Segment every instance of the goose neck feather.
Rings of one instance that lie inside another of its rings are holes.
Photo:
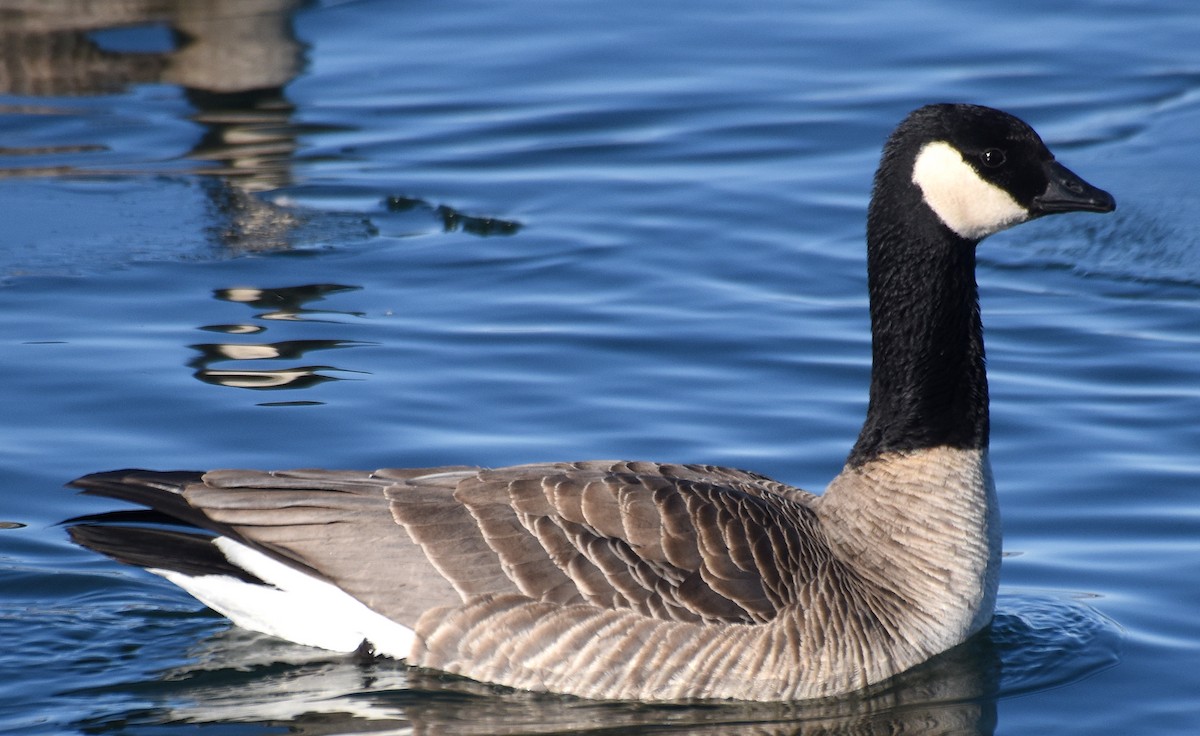
[[[919,642],[937,652],[964,640],[990,622],[997,590],[1001,553],[1001,534],[999,509],[987,450],[943,447],[909,452],[888,453],[857,466],[849,465],[833,481],[814,505],[833,554],[870,584],[903,603],[904,615],[897,621],[905,630],[898,641]]]
[[[848,460],[854,466],[890,452],[901,452],[944,446],[966,449],[987,448],[989,431],[988,395],[983,338],[975,271],[975,241],[962,238],[943,224],[923,201],[921,190],[905,175],[916,152],[893,144],[887,148],[878,172],[867,225],[868,281],[872,330],[872,372],[868,413],[861,432]]]

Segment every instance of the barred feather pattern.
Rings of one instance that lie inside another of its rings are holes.
[[[372,471],[217,471],[194,477],[128,471],[90,476],[76,483],[90,492],[139,502],[208,528],[341,588],[377,612],[416,631],[408,663],[512,687],[607,699],[670,700],[694,698],[778,701],[846,693],[892,676],[965,639],[990,620],[1000,556],[994,497],[985,451],[936,448],[887,456],[844,470],[821,497],[743,471],[719,467],[609,461],[518,466],[494,470],[463,467]]]

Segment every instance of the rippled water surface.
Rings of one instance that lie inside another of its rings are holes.
[[[1192,0],[979,3],[595,2],[26,1],[0,3],[0,705],[0,731],[33,733],[565,733],[612,729],[644,733],[1190,734],[1200,728],[1200,253],[1196,196],[1200,188],[1200,10]],[[520,695],[297,647],[235,629],[165,582],[70,545],[60,521],[114,506],[61,488],[80,473],[117,467],[373,467],[620,457],[734,464],[818,491],[839,470],[864,414],[870,362],[862,236],[865,203],[882,139],[910,108],[946,98],[994,104],[1030,120],[1067,165],[1118,198],[1116,214],[1047,219],[989,239],[978,252],[993,404],[992,456],[1004,514],[1006,556],[996,622],[984,636],[871,692],[833,703],[768,706],[639,706]]]

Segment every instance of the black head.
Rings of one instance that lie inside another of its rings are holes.
[[[884,189],[916,187],[919,197],[945,226],[962,238],[973,241],[1028,220],[1048,214],[1073,211],[1110,212],[1116,207],[1111,195],[1087,183],[1060,164],[1031,127],[1012,115],[987,107],[962,104],[934,104],[915,110],[899,125],[888,141],[876,182],[876,196],[884,194]]]

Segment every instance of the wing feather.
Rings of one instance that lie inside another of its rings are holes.
[[[90,492],[139,502],[253,547],[335,584],[379,612],[409,626],[430,608],[459,605],[482,597],[509,596],[561,605],[627,610],[649,618],[683,622],[763,623],[796,601],[797,579],[805,577],[805,537],[817,530],[807,494],[745,472],[721,467],[604,462],[518,466],[493,470],[460,467],[358,471],[296,470],[276,472],[225,470],[203,474],[106,474],[79,481]]]

